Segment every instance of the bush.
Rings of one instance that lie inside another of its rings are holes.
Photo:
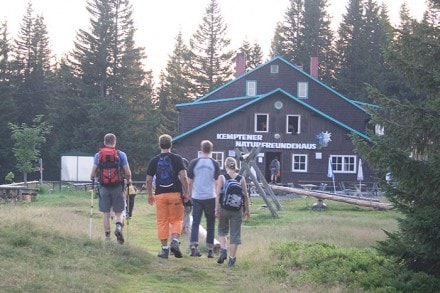
[[[362,288],[368,291],[395,292],[434,292],[440,290],[440,280],[424,273],[416,273],[409,270],[401,263],[396,263],[394,259],[381,256],[375,249],[361,249],[353,248],[349,249],[339,248],[333,245],[324,243],[305,243],[296,242],[273,245],[272,249],[276,262],[266,270],[271,277],[291,284],[313,284],[317,286],[334,286],[351,284],[352,288]]]

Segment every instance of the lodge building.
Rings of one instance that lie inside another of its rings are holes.
[[[281,175],[278,182],[298,184],[302,182],[325,182],[331,180],[327,175],[330,157],[335,181],[357,181],[360,156],[355,153],[349,134],[354,134],[366,140],[370,140],[366,133],[367,124],[370,118],[364,104],[349,99],[323,83],[317,77],[317,60],[311,59],[311,73],[309,74],[280,57],[276,57],[251,71],[244,73],[244,57],[239,53],[237,57],[237,68],[236,78],[193,102],[176,105],[179,112],[179,134],[173,138],[174,151],[189,159],[196,158],[200,153],[200,142],[206,138],[214,143],[213,158],[217,160],[223,170],[224,159],[228,156],[235,156],[235,150],[261,148],[256,161],[267,180],[271,179],[269,164],[274,157],[278,158],[281,164]],[[364,162],[363,169],[364,181],[374,181],[372,172]]]

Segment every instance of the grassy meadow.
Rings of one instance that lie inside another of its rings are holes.
[[[91,192],[66,190],[61,193],[49,194],[43,191],[31,202],[6,203],[0,205],[0,292],[255,292],[434,292],[440,290],[440,281],[424,274],[409,272],[403,267],[380,255],[373,249],[376,241],[386,239],[383,230],[394,231],[397,227],[396,219],[399,215],[397,211],[380,211],[337,202],[326,201],[329,210],[322,212],[311,211],[310,207],[315,202],[315,198],[297,198],[279,197],[283,210],[277,211],[279,218],[273,219],[268,209],[263,208],[264,200],[252,197],[251,220],[244,222],[242,230],[242,244],[238,250],[236,267],[230,268],[225,264],[216,264],[216,258],[208,259],[201,239],[202,258],[188,257],[188,235],[182,235],[181,246],[184,256],[181,260],[171,256],[167,261],[156,257],[161,245],[156,237],[155,218],[155,207],[148,205],[146,194],[139,194],[136,198],[133,216],[124,227],[125,245],[118,245],[113,234],[110,242],[105,241],[102,223],[102,215],[98,211],[97,199],[93,200],[92,219],[91,214]],[[92,240],[88,239],[90,223],[92,222]]]

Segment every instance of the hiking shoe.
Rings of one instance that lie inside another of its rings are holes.
[[[172,240],[171,244],[170,245],[171,251],[175,254],[173,255],[177,258],[182,258],[182,254],[179,247],[179,241],[175,240]]]
[[[236,259],[236,257],[229,257],[228,267],[233,267],[235,263]]]
[[[158,255],[158,257],[166,259],[168,259],[169,251],[169,249],[167,248],[162,248],[161,254],[160,252]]]
[[[223,261],[226,260],[227,256],[227,251],[226,249],[222,249],[221,252],[221,253],[217,261],[217,263],[221,264],[225,262]]]
[[[209,250],[208,253],[207,257],[210,258],[214,258],[213,250]]]
[[[200,257],[201,255],[197,248],[191,248],[190,256],[193,257]]]
[[[124,243],[124,239],[122,233],[122,228],[119,224],[116,228],[115,233],[116,239],[117,237],[117,241],[119,244],[123,244]]]

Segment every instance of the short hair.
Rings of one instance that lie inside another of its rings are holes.
[[[170,149],[172,146],[172,138],[171,136],[167,134],[164,134],[159,136],[159,145],[161,149]]]
[[[236,160],[232,157],[227,157],[225,160],[225,166],[226,168],[234,171],[238,171],[237,164]]]
[[[104,145],[107,146],[115,146],[116,144],[116,136],[112,133],[107,133],[104,137]]]
[[[201,143],[201,149],[203,153],[211,153],[213,149],[213,145],[211,141],[207,140],[203,140]]]

